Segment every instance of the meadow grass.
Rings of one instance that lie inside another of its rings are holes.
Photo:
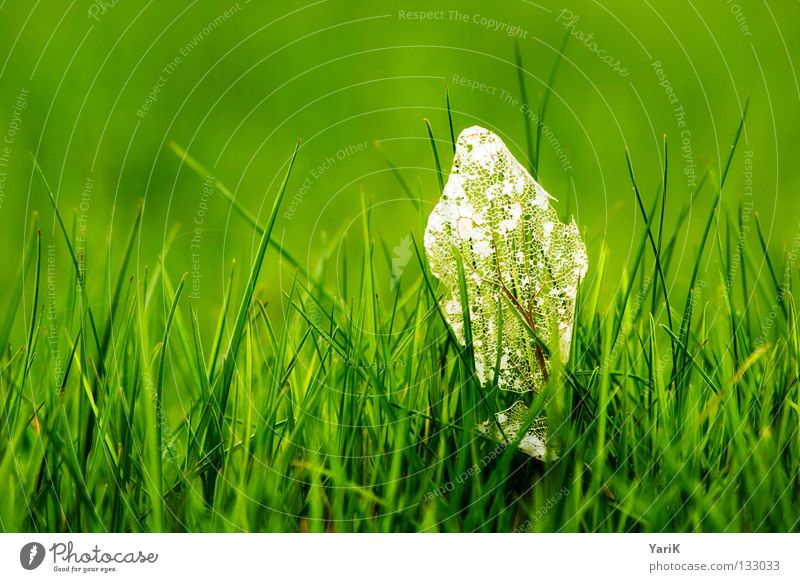
[[[271,237],[289,185],[296,147],[267,221],[259,222],[220,181],[215,186],[261,241],[249,270],[233,267],[220,313],[209,313],[185,296],[183,282],[165,269],[171,238],[153,267],[134,269],[130,262],[140,231],[141,212],[104,273],[85,270],[76,227],[67,225],[40,169],[59,228],[49,241],[32,218],[33,236],[0,321],[0,395],[4,404],[0,418],[0,531],[46,531],[796,531],[800,522],[800,385],[800,330],[792,291],[800,244],[787,245],[782,253],[771,252],[756,218],[720,203],[744,119],[718,172],[709,171],[690,200],[669,200],[667,145],[658,193],[641,190],[630,157],[631,199],[644,218],[635,253],[620,282],[604,278],[609,249],[590,257],[593,276],[580,288],[570,359],[552,364],[546,389],[529,399],[531,423],[544,413],[559,456],[542,463],[514,450],[523,430],[504,447],[481,436],[473,427],[516,400],[511,394],[477,383],[470,344],[459,346],[439,310],[440,289],[416,240],[397,285],[387,294],[384,277],[393,268],[390,248],[375,237],[366,199],[361,227],[363,256],[334,263],[335,237],[317,265],[305,267]],[[66,249],[72,264],[68,293],[56,305],[44,294],[50,278],[48,249],[54,244]],[[688,250],[696,257],[691,273],[674,273],[688,212],[703,208],[707,216],[701,238]],[[267,261],[279,262],[292,279],[279,305],[262,302],[260,270]],[[450,139],[437,141],[430,123],[425,124],[441,189],[444,178],[439,153],[456,135],[450,118]],[[528,144],[535,176],[540,136],[529,129]],[[202,164],[174,145],[185,165],[206,176]],[[666,224],[665,210],[670,203],[680,210],[676,224]],[[389,162],[401,188],[414,196],[399,170]],[[360,280],[359,288],[335,288],[337,280]],[[758,244],[741,234],[754,223]],[[211,317],[215,333],[202,333]]]

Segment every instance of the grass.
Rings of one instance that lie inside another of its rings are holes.
[[[366,200],[361,227],[363,257],[336,265],[327,254],[308,270],[270,237],[291,179],[293,155],[267,221],[263,225],[218,181],[216,185],[248,227],[259,232],[260,244],[242,286],[234,265],[220,313],[204,311],[181,292],[185,283],[164,268],[171,238],[156,265],[133,273],[129,258],[140,234],[137,217],[114,269],[86,270],[76,226],[69,227],[50,193],[59,231],[47,238],[32,218],[32,238],[2,318],[0,449],[0,531],[796,531],[800,522],[800,333],[793,293],[799,244],[771,253],[756,218],[757,242],[742,235],[753,226],[740,207],[734,214],[720,202],[744,120],[716,179],[712,168],[689,201],[672,201],[667,194],[667,141],[658,192],[641,190],[630,155],[631,199],[644,217],[637,250],[621,282],[606,280],[603,269],[613,258],[606,247],[590,258],[593,276],[581,287],[570,360],[552,367],[547,388],[531,400],[531,420],[544,411],[561,455],[543,464],[481,437],[472,427],[513,402],[511,395],[476,382],[470,345],[460,347],[445,324],[437,300],[441,293],[417,244],[397,286],[388,294],[381,278],[393,268],[388,247],[375,239]],[[688,209],[708,213],[690,278],[673,269]],[[293,278],[279,305],[261,302],[259,272],[266,261],[280,262]],[[50,245],[65,247],[73,263],[67,291],[57,305],[51,295]],[[437,143],[430,123],[425,122],[440,188],[443,178],[439,153],[450,149],[454,135],[450,118],[449,140]],[[359,273],[360,287],[336,296],[334,281],[342,271]],[[203,176],[202,164],[175,145],[185,164]],[[664,224],[668,204],[681,209],[675,225]],[[386,159],[401,188],[413,196],[399,169]],[[535,171],[539,152],[528,127]],[[214,334],[204,333],[210,317],[216,322]]]

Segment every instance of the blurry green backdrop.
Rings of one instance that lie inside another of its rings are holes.
[[[143,228],[135,259],[139,272],[156,261],[169,231],[180,224],[168,261],[171,273],[192,272],[194,298],[213,307],[220,303],[222,283],[233,259],[249,264],[257,240],[252,230],[168,146],[177,142],[231,188],[244,205],[264,219],[295,141],[301,140],[301,150],[276,232],[288,250],[312,267],[331,235],[358,224],[362,195],[373,208],[375,232],[397,245],[408,232],[421,233],[416,211],[384,160],[390,158],[426,208],[435,203],[438,189],[423,119],[429,117],[444,159],[451,158],[444,89],[448,85],[457,130],[478,123],[499,132],[520,159],[526,158],[525,121],[514,53],[518,44],[529,101],[536,108],[565,38],[566,45],[545,119],[540,180],[587,235],[591,265],[603,240],[611,247],[611,274],[618,274],[633,252],[637,214],[623,153],[628,146],[646,198],[655,197],[660,178],[664,133],[669,140],[671,196],[667,217],[676,215],[703,169],[719,174],[747,95],[752,99],[742,149],[752,153],[749,167],[737,156],[723,204],[734,209],[737,195],[759,212],[770,246],[778,250],[798,229],[800,165],[794,162],[800,137],[800,92],[794,63],[800,59],[800,5],[790,1],[768,2],[564,2],[511,0],[500,2],[145,2],[99,0],[63,3],[5,2],[0,7],[4,33],[0,37],[0,133],[4,135],[0,200],[0,244],[14,266],[24,247],[30,214],[40,212],[45,240],[58,238],[44,189],[33,174],[31,153],[36,156],[57,193],[60,208],[86,230],[87,268],[108,262],[110,241],[125,237],[140,198],[145,201]],[[691,251],[706,208],[690,214],[684,249]],[[337,251],[337,259],[360,250],[357,235]],[[275,282],[277,260],[268,261],[263,281]],[[262,292],[272,301],[278,299],[278,285],[268,284]],[[70,265],[60,253],[57,268],[67,274]],[[16,275],[13,267],[0,274],[4,283]],[[692,251],[676,257],[692,264]],[[675,264],[676,285],[684,269]]]

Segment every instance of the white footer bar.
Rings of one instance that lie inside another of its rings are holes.
[[[319,580],[328,581],[413,582],[433,580],[576,580],[579,576],[587,580],[800,580],[800,537],[796,534],[469,534],[454,535],[402,534],[6,534],[0,536],[0,580],[161,580],[193,575],[204,581],[216,576],[256,576],[256,580]]]

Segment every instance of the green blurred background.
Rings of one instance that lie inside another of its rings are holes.
[[[87,229],[86,267],[98,279],[110,260],[116,266],[140,198],[146,205],[135,260],[139,274],[158,261],[167,233],[180,224],[166,264],[174,280],[183,272],[201,274],[190,291],[208,309],[218,307],[232,260],[248,265],[258,238],[218,193],[204,196],[203,179],[187,168],[168,146],[174,141],[212,170],[252,212],[265,219],[296,140],[302,144],[276,233],[287,249],[312,268],[335,233],[347,231],[347,243],[333,248],[336,265],[361,257],[362,196],[371,209],[374,231],[391,250],[411,231],[419,238],[422,220],[381,155],[391,158],[420,199],[425,216],[439,195],[423,118],[429,118],[447,164],[451,158],[444,86],[449,86],[456,131],[477,123],[497,131],[521,160],[526,156],[524,117],[514,53],[519,44],[529,102],[536,110],[565,37],[569,37],[544,121],[549,139],[543,142],[540,181],[557,198],[560,213],[574,216],[587,238],[591,264],[596,265],[602,243],[610,247],[611,273],[618,276],[634,251],[641,223],[627,174],[625,147],[629,148],[645,198],[653,201],[661,179],[662,135],[668,135],[670,160],[667,223],[672,224],[691,191],[691,174],[710,168],[712,179],[692,209],[673,278],[677,286],[694,258],[695,240],[707,214],[721,161],[727,156],[746,97],[751,98],[746,131],[724,195],[725,208],[734,211],[740,199],[754,204],[771,247],[778,250],[798,231],[800,165],[795,162],[800,136],[800,94],[795,64],[800,58],[800,5],[795,1],[560,2],[511,0],[500,2],[156,2],[112,1],[48,3],[13,1],[0,5],[4,34],[0,36],[0,133],[5,134],[0,199],[0,241],[6,257],[0,299],[7,294],[29,234],[31,213],[39,211],[45,242],[58,243],[58,270],[66,273],[70,266],[41,182],[33,175],[31,153],[37,158],[57,194],[60,209]],[[266,298],[274,302],[290,283],[291,270],[279,268],[274,252],[262,278]],[[752,171],[752,195],[746,190],[745,170]],[[752,152],[752,168],[744,166],[744,150]],[[344,295],[343,278],[330,278]],[[92,300],[100,301],[99,280]]]

